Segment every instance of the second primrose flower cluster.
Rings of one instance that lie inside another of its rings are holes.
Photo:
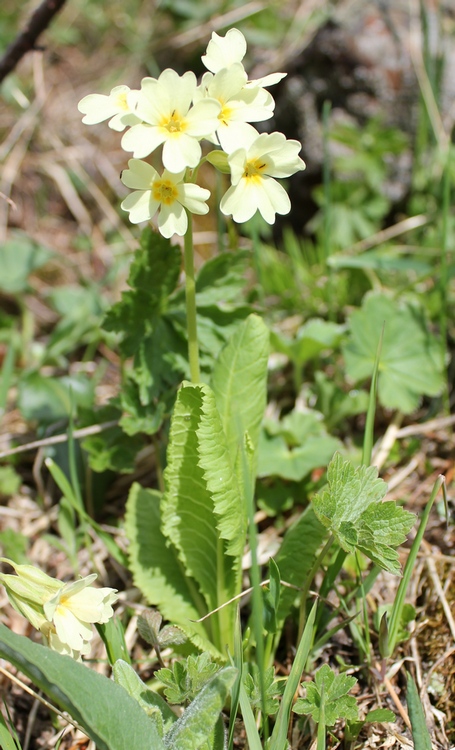
[[[209,209],[206,202],[211,192],[195,183],[199,166],[206,160],[231,176],[231,186],[221,200],[220,210],[238,222],[248,221],[258,210],[267,223],[274,224],[276,214],[287,214],[290,210],[290,202],[286,190],[273,178],[286,178],[306,167],[299,155],[301,144],[295,140],[288,140],[279,132],[259,134],[251,124],[273,117],[275,102],[266,87],[278,83],[286,74],[277,73],[250,82],[242,63],[247,49],[243,33],[233,28],[223,37],[213,33],[202,61],[207,69],[199,85],[193,71],[180,76],[172,69],[165,69],[158,78],[147,77],[142,80],[140,90],[132,90],[123,85],[115,87],[108,96],[97,94],[88,95],[79,102],[78,109],[84,114],[83,123],[93,124],[108,120],[110,128],[124,133],[121,143],[123,149],[133,154],[121,176],[123,183],[134,191],[121,204],[133,224],[148,221],[158,212],[158,228],[163,236],[184,235],[188,227],[187,211],[194,214],[206,214]],[[161,174],[145,159],[162,145],[162,170]],[[217,147],[206,156],[202,155],[201,142],[204,138]]]
[[[98,575],[92,574],[73,582],[65,583],[49,576],[36,567],[24,564],[18,564],[7,558],[0,558],[0,562],[6,563],[12,567],[17,575],[0,573],[0,582],[4,587],[11,605],[37,629],[42,633],[51,649],[79,660],[90,652],[93,633],[92,624],[105,624],[114,615],[112,606],[118,599],[116,590],[108,587],[94,588],[92,584]]]

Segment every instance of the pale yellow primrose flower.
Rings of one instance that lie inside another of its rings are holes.
[[[15,609],[29,620],[34,627],[42,632],[51,648],[77,658],[90,652],[90,642],[93,636],[92,623],[105,624],[113,615],[112,604],[118,599],[116,590],[109,588],[89,588],[97,576],[93,574],[72,583],[65,583],[49,576],[34,566],[17,564],[6,558],[0,559],[13,567],[17,575],[0,574],[0,581],[4,586],[10,602]]]
[[[131,126],[140,122],[140,118],[135,115],[133,111],[135,103],[135,98],[138,92],[130,90],[128,86],[122,85],[113,88],[108,96],[97,94],[90,94],[86,96],[79,102],[78,107],[79,111],[85,115],[81,122],[88,124],[96,124],[111,118],[108,124],[110,128],[119,132],[123,131],[127,126]]]
[[[179,173],[172,173],[165,169],[161,177],[149,163],[136,159],[131,159],[128,164],[129,169],[122,172],[121,179],[126,186],[134,189],[134,192],[127,196],[120,206],[129,213],[132,224],[150,220],[159,209],[158,226],[160,232],[164,237],[169,238],[174,234],[182,236],[186,233],[188,226],[188,220],[185,208],[192,213],[202,215],[208,213],[209,209],[205,202],[210,196],[210,191],[192,183],[184,183],[185,169]]]
[[[224,68],[229,68],[233,65],[241,62],[246,54],[247,46],[244,35],[238,30],[232,27],[223,38],[215,32],[212,33],[211,41],[208,43],[206,54],[201,58],[203,63],[208,70],[215,74]],[[285,77],[287,73],[274,73],[247,83],[247,87],[262,87],[272,85],[277,83]]]
[[[112,604],[118,599],[116,591],[110,588],[89,588],[96,578],[97,574],[93,574],[72,583],[65,584],[43,605],[44,613],[48,622],[53,624],[58,641],[76,652],[84,653],[84,649],[93,637],[93,631],[91,625],[95,623],[102,624],[106,623],[113,615]],[[49,642],[52,644],[52,637]]]
[[[229,68],[223,68],[215,74],[209,72],[204,75],[195,95],[195,101],[199,101],[204,97],[209,97],[218,101],[221,107],[216,132],[217,139],[224,151],[228,153],[238,148],[247,136],[257,136],[257,132],[249,123],[267,120],[273,116],[275,103],[272,96],[262,87],[247,87],[247,75],[241,63],[237,62],[232,64]]]
[[[269,134],[261,134],[244,142],[243,147],[236,150],[227,157],[231,172],[231,186],[221,200],[220,209],[226,215],[231,215],[235,221],[241,223],[250,219],[258,209],[267,223],[273,224],[277,213],[282,215],[289,213],[291,206],[289,198],[284,188],[274,179],[287,177],[305,168],[305,164],[298,155],[302,145],[296,140],[286,140],[282,133],[276,132]]]
[[[135,113],[143,122],[135,125],[123,136],[121,144],[124,150],[133,152],[134,158],[143,158],[152,153],[158,146],[163,145],[162,161],[165,168],[170,172],[179,173],[187,167],[193,168],[199,164],[202,153],[199,141],[213,133],[217,126],[220,104],[216,100],[207,98],[202,100],[191,106],[197,86],[196,76],[190,71],[181,76],[171,69],[165,69],[158,78],[144,78],[141,83],[141,89],[135,103]]]

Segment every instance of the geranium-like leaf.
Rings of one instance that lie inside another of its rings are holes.
[[[363,466],[356,468],[348,461],[344,461],[338,452],[328,466],[328,486],[320,495],[316,495],[313,500],[314,511],[321,522],[325,526],[334,534],[342,548],[349,553],[357,549],[364,553],[379,566],[395,574],[400,575],[399,557],[394,548],[405,541],[406,536],[414,522],[415,516],[397,505],[393,501],[381,502],[387,491],[387,484],[378,477],[376,468]]]
[[[362,309],[353,313],[350,318],[351,338],[344,348],[347,372],[354,381],[361,381],[372,375],[382,330],[384,331],[380,357],[378,394],[380,402],[385,406],[409,413],[417,408],[420,398],[424,395],[434,396],[439,394],[443,387],[443,367],[440,343],[435,335],[429,331],[420,309],[410,305],[397,303],[384,295],[373,294],[366,297]]]
[[[326,663],[316,672],[314,682],[304,683],[306,690],[306,698],[299,698],[294,705],[293,711],[298,714],[311,714],[315,722],[319,723],[323,721],[325,726],[333,726],[339,718],[354,720],[358,719],[358,712],[356,699],[348,694],[357,682],[356,678],[344,674],[336,675]]]

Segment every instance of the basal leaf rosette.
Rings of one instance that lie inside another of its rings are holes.
[[[401,573],[398,555],[394,548],[403,543],[415,520],[415,516],[392,501],[382,501],[387,491],[387,484],[378,475],[376,467],[354,467],[350,461],[344,461],[338,452],[329,464],[328,471],[328,486],[321,494],[314,497],[312,504],[316,515],[323,525],[329,529],[345,552],[353,552],[357,549],[366,555],[379,566],[397,575]]]

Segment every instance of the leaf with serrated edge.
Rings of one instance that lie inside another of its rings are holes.
[[[209,386],[184,384],[179,391],[171,424],[168,454],[168,465],[165,471],[166,493],[163,499],[163,531],[179,551],[180,558],[188,572],[199,584],[208,606],[211,610],[224,602],[218,601],[219,589],[219,575],[218,546],[219,538],[225,540],[225,554],[234,558],[225,566],[222,594],[226,600],[237,593],[241,554],[243,550],[246,526],[245,515],[227,449],[213,394]]]
[[[198,619],[206,611],[204,606],[202,613],[197,607],[198,603],[193,598],[194,591],[189,577],[182,568],[175,551],[161,531],[160,503],[161,495],[156,491],[144,489],[136,482],[131,488],[127,503],[125,522],[125,530],[130,543],[128,550],[131,571],[136,585],[142,592],[150,604],[157,606],[165,619],[179,625],[198,648],[209,651],[213,655],[219,657],[219,653],[207,637],[203,624],[191,621]],[[193,587],[198,588],[194,581]]]
[[[401,573],[396,551],[392,548],[404,542],[407,534],[414,523],[415,516],[392,502],[381,502],[387,490],[387,484],[377,476],[377,468],[362,466],[356,468],[348,461],[343,461],[341,454],[336,454],[328,467],[328,488],[313,498],[312,506],[319,520],[334,534],[345,551],[352,552],[357,548],[368,556],[381,567],[395,574]]]

